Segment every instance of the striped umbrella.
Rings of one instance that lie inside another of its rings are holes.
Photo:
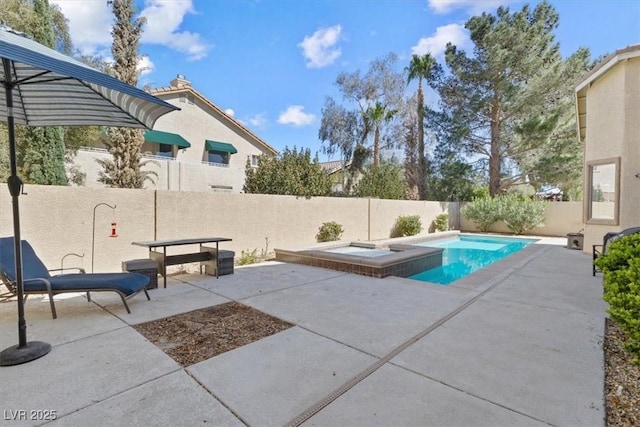
[[[0,365],[12,365],[28,362],[47,354],[52,347],[47,343],[36,341],[27,342],[24,309],[22,262],[18,197],[22,189],[22,182],[17,175],[15,131],[15,123],[31,126],[50,126],[57,125],[68,126],[97,125],[142,128],[151,129],[158,118],[178,108],[167,103],[145,92],[34,41],[25,35],[0,24],[0,84],[5,89],[0,91],[0,121],[7,122],[8,132],[11,175],[8,179],[8,186],[12,199],[17,287],[19,344],[0,351]]]

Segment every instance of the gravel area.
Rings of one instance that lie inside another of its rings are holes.
[[[640,366],[632,364],[632,358],[625,350],[623,346],[625,335],[612,320],[607,319],[606,325],[604,346],[605,358],[605,384],[606,418],[607,426],[613,426],[636,427],[640,426]]]
[[[235,302],[231,302],[145,323],[134,326],[135,329],[170,356],[183,367],[191,365],[258,340],[289,328],[293,325],[252,308]]]

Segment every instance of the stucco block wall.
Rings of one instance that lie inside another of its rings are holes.
[[[93,217],[94,207],[101,202],[116,207],[115,211],[103,205],[96,208],[94,267],[96,272],[120,271],[122,260],[148,257],[145,249],[132,246],[131,240],[151,240],[154,236],[154,192],[141,190],[75,188],[71,187],[26,185],[24,190],[27,194],[19,197],[22,238],[29,241],[48,268],[60,268],[61,258],[68,253],[84,254],[84,258],[68,257],[65,261],[64,266],[82,266],[90,273],[91,267]],[[0,236],[13,236],[12,201],[5,186],[0,193]],[[111,223],[114,219],[117,225],[118,238],[110,238]]]
[[[575,202],[547,202],[546,217],[544,226],[536,228],[528,233],[543,236],[557,236],[562,237],[571,232],[578,232],[584,228],[582,217],[582,202],[577,201]],[[460,223],[460,230],[465,231],[478,232],[479,230],[475,223],[465,218],[461,214]],[[498,222],[491,226],[489,231],[499,233],[512,233],[503,222]]]
[[[239,257],[241,251],[273,252],[276,247],[297,247],[315,244],[315,236],[322,223],[332,221],[340,223],[344,228],[343,240],[376,240],[388,238],[397,217],[401,215],[419,215],[425,228],[424,234],[437,215],[448,211],[455,226],[458,206],[454,203],[346,198],[315,197],[309,199],[286,196],[221,193],[184,192],[25,185],[27,195],[19,196],[22,237],[30,242],[49,268],[59,268],[62,256],[72,252],[85,255],[83,259],[67,258],[65,266],[80,266],[91,270],[92,226],[94,207],[101,203],[116,205],[115,212],[105,206],[96,207],[94,268],[95,272],[120,271],[122,261],[148,257],[147,248],[133,246],[130,242],[162,239],[219,236],[232,238],[232,242],[220,244],[222,248],[236,251]],[[569,204],[552,203],[550,212],[558,219],[549,235],[563,235],[579,230],[570,222],[565,222],[570,215]],[[7,189],[0,191],[0,236],[13,236],[11,198]],[[109,237],[112,220],[117,223],[118,238]],[[190,246],[183,249],[190,252],[196,248]]]

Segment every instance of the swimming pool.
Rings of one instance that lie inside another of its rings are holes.
[[[417,243],[413,244],[421,246],[444,248],[442,266],[407,277],[411,279],[447,285],[512,254],[535,242],[537,239],[527,239],[500,237],[461,235],[457,238]]]

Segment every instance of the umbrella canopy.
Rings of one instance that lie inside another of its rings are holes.
[[[0,365],[5,366],[28,362],[44,355],[50,351],[51,345],[40,341],[27,342],[24,309],[21,244],[18,197],[21,193],[22,182],[17,175],[15,131],[15,123],[31,126],[73,125],[95,125],[142,128],[152,128],[156,120],[164,114],[179,109],[145,92],[38,43],[6,26],[0,25],[0,84],[4,89],[0,94],[0,121],[6,122],[8,127],[11,174],[7,182],[12,198],[18,315],[19,344],[0,352]]]
[[[71,125],[97,125],[147,128],[151,129],[159,117],[178,108],[104,73],[93,69],[82,63],[44,46],[5,26],[0,26],[0,56],[4,62],[9,61],[11,75],[7,75],[6,67],[0,67],[0,82],[20,88],[13,91],[13,116],[16,123],[32,126]],[[7,122],[8,114],[6,104],[6,95],[3,91],[0,95],[0,120]]]

